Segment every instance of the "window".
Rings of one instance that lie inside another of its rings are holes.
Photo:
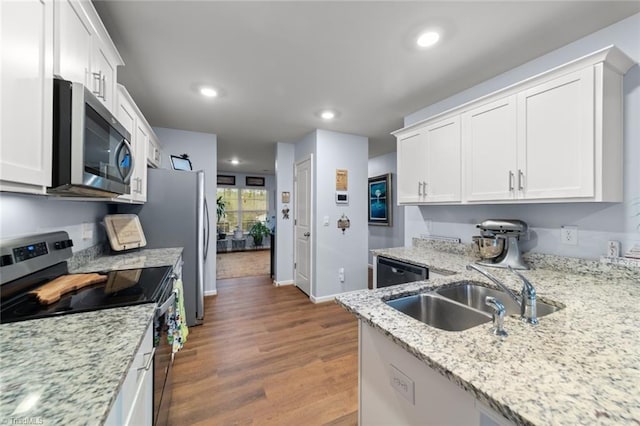
[[[267,190],[263,189],[229,188],[217,188],[217,196],[222,198],[226,203],[226,214],[225,218],[219,221],[218,226],[219,230],[228,233],[232,232],[237,227],[246,232],[250,229],[253,224],[259,221],[264,223],[267,219],[268,207],[268,203]]]

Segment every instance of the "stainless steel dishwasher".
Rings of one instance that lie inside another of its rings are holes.
[[[383,257],[377,257],[377,268],[376,273],[377,277],[377,288],[386,287],[399,284],[417,281],[426,280],[429,278],[429,271],[427,267],[415,265],[392,259]]]

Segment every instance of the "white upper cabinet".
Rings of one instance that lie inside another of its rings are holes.
[[[427,178],[425,187],[423,189],[425,202],[457,202],[461,200],[461,141],[460,120],[457,115],[452,118],[440,121],[428,126],[424,130],[426,134],[426,150],[424,160]]]
[[[579,71],[568,74],[536,86],[518,94],[518,170],[517,175],[519,198],[530,199],[542,199],[588,197],[594,197],[594,115],[595,111],[594,94],[594,67],[590,66]]]
[[[114,107],[117,79],[117,66],[124,64],[91,2],[84,0],[60,0],[55,2],[55,41],[54,74],[67,80],[82,83],[111,111],[115,112]]]
[[[424,189],[427,179],[425,171],[426,143],[426,133],[420,130],[404,135],[398,137],[397,143],[398,199],[398,203],[419,203],[424,202]]]
[[[461,193],[460,160],[461,150],[460,119],[456,116],[451,118],[433,123],[398,137],[397,146],[398,200],[399,204],[410,204],[446,202],[453,202],[460,201]]]
[[[462,116],[463,138],[465,142],[465,178],[466,200],[473,201],[490,201],[510,199],[515,198],[515,191],[517,167],[516,134],[516,106],[515,97],[507,97],[470,110]]]
[[[53,0],[25,0],[23,1],[0,1],[0,44],[1,48],[0,97],[1,108],[0,123],[0,190],[22,192],[43,193],[51,183],[52,146],[52,101],[53,89],[52,85],[53,49]]]
[[[160,145],[156,138],[152,135],[149,139],[147,154],[147,163],[152,167],[157,168],[161,167],[161,161],[162,155]]]
[[[90,83],[92,36],[92,26],[80,3],[68,0],[60,0],[55,3],[54,9],[55,17],[54,46],[54,74],[67,80],[80,83],[86,86]]]
[[[147,151],[150,137],[154,136],[152,131],[146,120],[124,86],[118,84],[117,88],[116,105],[116,116],[118,120],[130,133],[130,139],[134,154],[134,168],[130,183],[130,193],[119,196],[115,201],[125,201],[137,203],[142,203],[146,202],[147,196]]]
[[[398,140],[398,182],[406,182],[407,188],[416,187],[416,170],[407,170],[408,166],[415,167],[420,157],[426,169],[420,177],[426,184],[426,195],[409,197],[399,188],[399,202],[410,204],[430,203],[527,202],[621,202],[623,189],[622,77],[634,62],[614,46],[610,46],[564,65],[396,132]],[[404,140],[409,134],[424,135],[423,154],[406,150]],[[456,121],[461,118],[462,168],[455,150]],[[456,197],[456,177],[462,180],[462,189]],[[441,127],[449,121],[450,127]]]

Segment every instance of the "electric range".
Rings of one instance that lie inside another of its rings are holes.
[[[16,239],[1,241],[0,246],[0,323],[5,323],[126,306],[145,303],[157,303],[161,305],[170,298],[173,291],[173,283],[171,277],[172,268],[168,266],[125,270],[97,272],[108,277],[103,282],[62,295],[58,301],[50,304],[42,304],[31,291],[59,277],[68,274],[67,259],[71,257],[73,244],[66,232],[55,232]]]

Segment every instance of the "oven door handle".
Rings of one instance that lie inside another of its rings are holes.
[[[157,308],[156,313],[156,317],[159,317],[165,314],[169,307],[174,304],[176,299],[176,295],[175,291],[173,292],[172,292],[170,297],[160,306]]]

